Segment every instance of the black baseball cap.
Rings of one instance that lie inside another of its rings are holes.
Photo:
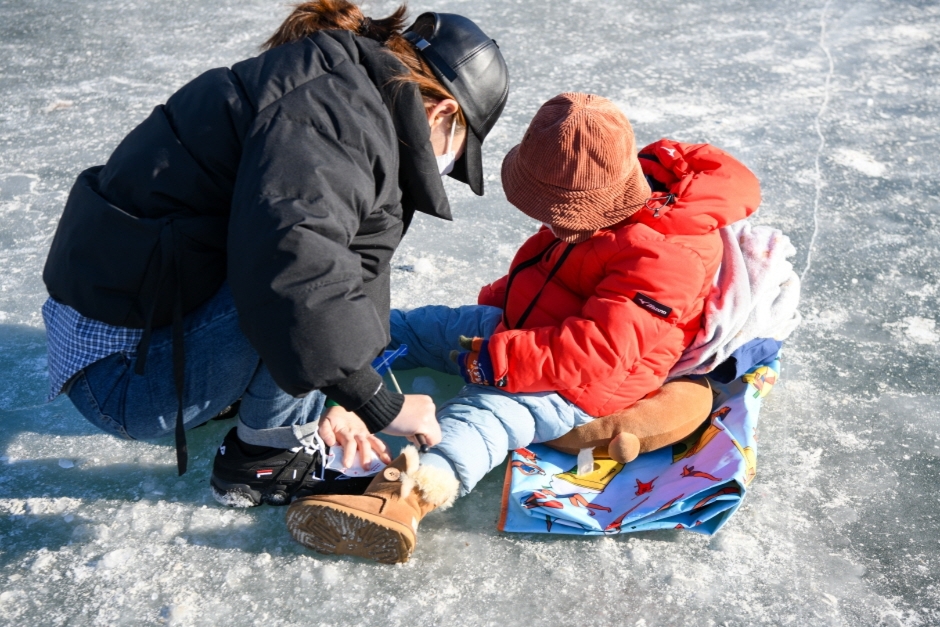
[[[484,139],[497,121],[506,103],[509,87],[508,69],[496,41],[490,38],[470,19],[454,14],[428,12],[420,15],[403,35],[417,49],[441,83],[454,97],[460,106],[468,123],[467,143],[463,155],[455,164],[450,176],[469,185],[475,194],[482,196],[484,189],[481,147]]]

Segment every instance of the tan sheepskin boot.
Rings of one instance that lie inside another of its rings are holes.
[[[596,457],[609,457],[618,463],[629,463],[641,454],[678,442],[693,432],[707,419],[711,411],[713,396],[707,381],[681,378],[666,384],[629,408],[580,426],[561,437],[544,444],[566,453],[577,454],[581,449],[594,448]]]
[[[446,509],[452,505],[458,493],[459,483],[452,475],[438,468],[420,464],[417,449],[408,445],[392,463],[374,477],[363,495],[315,495],[296,500],[288,509],[286,520],[289,531],[298,542],[309,548],[322,553],[359,556],[385,563],[406,562],[414,551],[418,524],[426,514],[437,508]]]

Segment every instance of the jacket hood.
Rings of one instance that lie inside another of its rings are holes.
[[[639,160],[653,190],[653,197],[648,204],[628,221],[642,223],[663,234],[704,234],[744,219],[756,211],[761,201],[760,188],[757,178],[749,169],[729,154],[708,144],[686,144],[662,138],[640,150]],[[676,199],[665,207],[662,199],[671,193]]]

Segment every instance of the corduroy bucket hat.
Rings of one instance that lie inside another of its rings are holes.
[[[502,164],[502,182],[508,200],[525,214],[550,226],[558,238],[571,243],[585,241],[598,230],[621,222],[643,207],[652,194],[638,160],[633,129],[625,115],[608,99],[595,95],[579,93],[563,93],[543,104],[530,123],[521,143],[509,151]]]
[[[481,145],[503,110],[508,96],[509,84],[508,69],[496,42],[485,34],[473,21],[460,15],[428,12],[420,15],[404,34],[405,39],[414,45],[442,84],[454,97],[460,106],[468,123],[467,142],[463,155],[456,162],[450,176],[469,185],[475,194],[482,196],[484,191]]]

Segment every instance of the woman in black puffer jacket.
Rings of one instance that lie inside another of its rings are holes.
[[[184,430],[197,426],[241,398],[240,420],[217,455],[212,484],[228,501],[275,502],[310,489],[313,458],[301,445],[315,441],[316,420],[327,403],[319,429],[327,443],[344,443],[348,462],[357,448],[366,463],[374,452],[387,460],[384,444],[372,435],[381,430],[434,444],[440,437],[431,398],[388,391],[371,363],[388,342],[389,262],[415,211],[451,220],[441,175],[448,172],[482,196],[481,143],[504,108],[509,77],[498,47],[471,21],[458,15],[425,13],[403,32],[404,6],[386,19],[372,21],[346,0],[321,0],[299,5],[271,39],[260,56],[202,74],[173,95],[122,141],[105,165],[85,170],[75,182],[55,236],[43,274],[50,296],[43,310],[48,332],[51,398],[64,390],[88,420],[123,438],[149,439],[175,432],[181,474],[187,464]]]

